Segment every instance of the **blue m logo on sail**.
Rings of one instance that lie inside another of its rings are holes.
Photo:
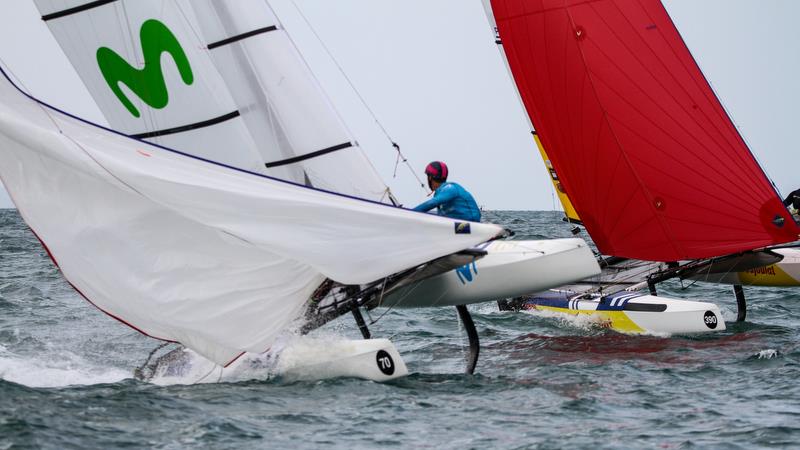
[[[456,269],[455,270],[459,279],[463,285],[473,281],[473,276],[477,276],[477,270],[476,263],[472,262]]]

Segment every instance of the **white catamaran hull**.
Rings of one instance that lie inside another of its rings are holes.
[[[145,380],[161,385],[230,382],[278,377],[285,381],[311,381],[347,377],[382,382],[406,376],[409,372],[401,356],[392,342],[386,339],[350,340],[329,341],[318,338],[302,337],[263,354],[245,354],[227,367],[222,367],[190,350],[183,348],[175,350],[156,360],[148,370],[150,374]]]
[[[562,291],[552,291],[528,297],[521,305],[522,309],[554,312],[596,320],[599,325],[620,332],[632,334],[694,334],[724,331],[726,326],[718,306],[712,303],[674,299],[657,296],[622,291],[611,295],[593,297],[586,299],[576,299],[574,293]]]
[[[600,269],[588,245],[580,238],[565,239],[516,241],[494,241],[479,247],[488,254],[476,262],[399,289],[384,298],[379,306],[402,307],[450,306],[500,300],[528,294],[559,286],[600,273]]]

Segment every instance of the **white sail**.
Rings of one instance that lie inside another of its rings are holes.
[[[262,159],[222,80],[207,57],[201,42],[177,1],[87,2],[80,0],[35,0],[43,18],[113,129],[174,148],[186,149],[196,155],[252,171],[265,172]]]
[[[113,129],[214,161],[345,194],[389,202],[388,190],[335,112],[264,0],[193,2],[182,0],[123,0],[99,2],[35,0],[43,18],[91,93]]]
[[[277,145],[271,146],[282,151],[268,157],[267,167],[289,166],[300,167],[315,187],[375,200],[389,201],[387,188],[346,128],[266,0],[200,0],[191,3],[213,62],[225,80],[251,132],[255,137],[262,130],[277,129],[282,139],[275,139]],[[260,137],[257,141],[268,142],[270,137]]]
[[[472,223],[470,234],[458,234],[453,220],[330,194],[193,158],[104,130],[38,104],[3,78],[0,82],[0,176],[24,219],[45,245],[67,280],[98,308],[151,336],[179,342],[218,363],[225,364],[242,352],[264,352],[279,333],[299,317],[312,292],[326,277],[347,284],[365,283],[488,240],[502,231],[499,227]]]

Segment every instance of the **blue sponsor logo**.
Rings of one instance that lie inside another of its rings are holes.
[[[462,284],[466,284],[473,281],[473,278],[477,276],[477,269],[476,264],[477,263],[473,262],[465,265],[455,269],[457,275]]]
[[[471,230],[470,223],[468,222],[455,222],[454,226],[455,228],[455,234],[471,234]]]

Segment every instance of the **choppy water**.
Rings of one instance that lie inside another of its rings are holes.
[[[377,446],[427,448],[799,448],[800,431],[800,347],[800,289],[749,288],[749,321],[743,324],[728,323],[728,331],[705,337],[628,337],[580,323],[522,313],[499,312],[493,304],[471,308],[483,345],[477,376],[463,375],[463,339],[454,310],[393,310],[371,330],[376,337],[391,337],[404,357],[413,375],[387,384],[348,379],[291,383],[262,374],[261,379],[232,383],[160,386],[132,380],[132,371],[157,344],[107,317],[80,298],[63,280],[14,210],[0,211],[0,448],[178,447],[239,448],[373,448]],[[517,231],[519,238],[567,237],[570,231],[555,212],[495,212],[488,217]],[[701,284],[684,291],[678,283],[661,292],[674,296],[710,299],[721,305],[729,322],[735,315],[735,303],[730,288]],[[325,332],[357,338],[359,334],[351,320],[339,320]]]

